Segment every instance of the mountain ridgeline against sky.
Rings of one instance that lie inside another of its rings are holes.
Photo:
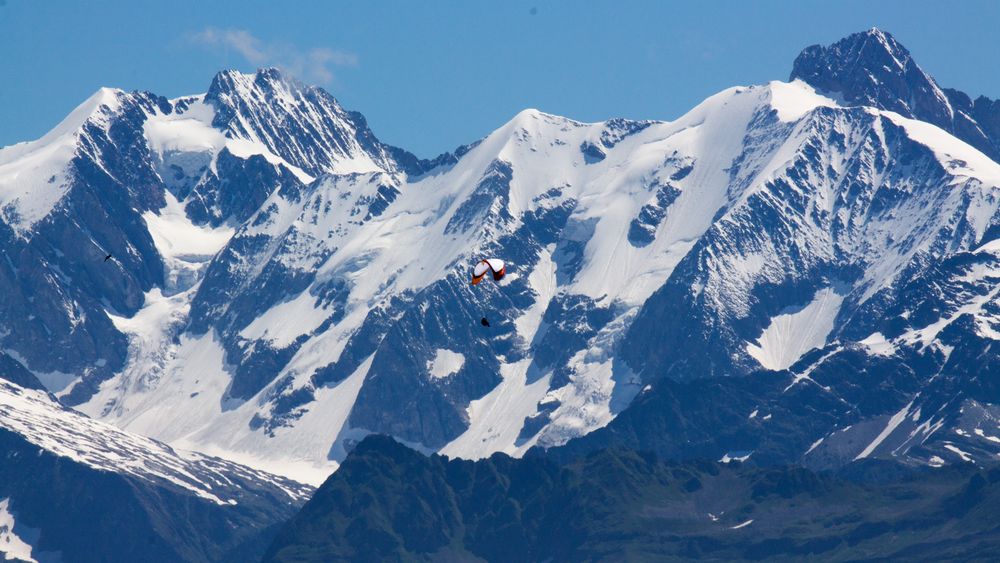
[[[800,79],[819,89],[836,95],[843,103],[880,108],[936,125],[978,149],[995,160],[1000,159],[1000,102],[981,95],[974,100],[963,92],[938,86],[935,80],[919,67],[906,48],[887,33],[874,28],[865,33],[854,34],[828,47],[816,45],[805,49],[795,60],[790,80]]]
[[[182,449],[200,451],[313,484],[321,483],[368,433],[388,434],[417,449],[470,459],[542,449],[567,460],[606,446],[633,446],[677,458],[740,459],[759,464],[792,463],[825,470],[867,458],[891,458],[915,467],[995,459],[1000,452],[998,365],[1000,253],[1000,105],[938,86],[891,35],[873,28],[826,47],[809,47],[795,60],[790,81],[724,89],[673,122],[615,119],[591,124],[527,109],[484,138],[428,161],[379,141],[361,114],[346,110],[326,91],[299,83],[275,69],[217,74],[206,93],[169,100],[148,92],[99,91],[41,139],[0,149],[0,319],[0,370],[21,389],[42,390],[98,420]],[[498,284],[469,285],[469,268],[484,255],[505,259],[508,275]]]

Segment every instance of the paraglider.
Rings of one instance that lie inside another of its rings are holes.
[[[488,272],[491,272],[494,280],[498,282],[505,276],[505,264],[503,260],[492,258],[484,259],[477,263],[473,270],[473,276],[471,281],[472,285],[477,285],[483,280]]]
[[[488,273],[492,274],[493,281],[498,282],[506,275],[505,265],[504,261],[496,258],[489,258],[479,261],[473,268],[471,283],[474,286],[483,281]],[[487,328],[491,326],[487,318],[483,317],[480,322],[482,326]]]

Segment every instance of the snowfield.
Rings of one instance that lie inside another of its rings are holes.
[[[35,550],[35,545],[38,541],[39,531],[18,525],[9,508],[9,498],[2,498],[0,502],[0,555],[3,555],[5,560],[24,561],[30,563],[40,563],[32,555]]]
[[[794,308],[773,318],[757,342],[747,345],[747,352],[757,360],[764,367],[771,370],[783,370],[789,368],[806,352],[815,348],[822,348],[834,326],[834,322],[844,298],[831,288],[818,291],[811,303],[798,309]]]

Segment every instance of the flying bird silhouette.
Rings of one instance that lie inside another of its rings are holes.
[[[113,255],[109,253],[104,259],[104,262],[107,262],[112,256]]]

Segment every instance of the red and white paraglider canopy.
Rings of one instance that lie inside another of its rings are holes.
[[[505,264],[503,260],[492,258],[484,259],[477,263],[474,268],[471,283],[475,285],[481,282],[487,273],[492,273],[493,281],[499,281],[505,276]]]

